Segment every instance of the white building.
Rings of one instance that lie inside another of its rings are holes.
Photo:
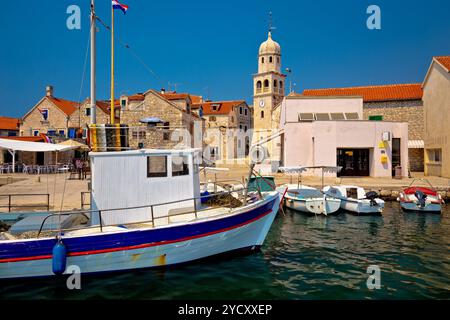
[[[280,128],[284,130],[282,145],[282,166],[342,166],[342,171],[337,175],[342,176],[358,176],[389,177],[394,175],[396,166],[402,166],[402,176],[408,176],[408,126],[407,122],[373,121],[363,120],[363,97],[317,97],[295,96],[291,95],[284,98],[280,107]]]

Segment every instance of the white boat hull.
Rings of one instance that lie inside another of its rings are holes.
[[[402,209],[407,211],[426,212],[437,212],[435,213],[441,212],[442,207],[441,204],[431,203],[427,203],[424,207],[420,207],[417,203],[411,202],[400,202],[400,205]]]
[[[368,200],[341,200],[341,208],[344,210],[355,213],[360,214],[381,214],[383,210],[385,205],[384,201],[380,199],[376,199],[377,205],[371,205],[370,201]]]
[[[340,200],[331,198],[326,200],[325,202],[323,198],[298,199],[296,199],[288,196],[285,196],[285,205],[290,209],[297,211],[318,215],[322,214],[326,215],[331,214],[337,212],[340,208]]]

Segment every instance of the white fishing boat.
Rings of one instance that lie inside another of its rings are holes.
[[[383,210],[385,204],[384,200],[380,199],[377,193],[372,191],[366,193],[366,192],[362,187],[347,185],[341,185],[337,186],[327,186],[322,190],[326,194],[342,200],[340,205],[341,209],[360,215],[381,214]]]
[[[226,253],[245,250],[256,251],[263,243],[279,208],[280,198],[278,191],[249,194],[248,188],[244,188],[240,201],[232,196],[230,191],[217,195],[228,196],[229,204],[202,203],[199,173],[199,161],[201,150],[191,149],[161,150],[147,149],[120,151],[126,149],[127,134],[122,134],[121,125],[114,125],[114,61],[112,53],[111,110],[111,124],[109,128],[114,130],[109,140],[103,126],[96,127],[95,70],[96,18],[94,0],[91,0],[91,126],[89,132],[95,152],[89,153],[91,164],[91,209],[86,211],[54,212],[43,217],[38,230],[24,230],[25,222],[18,228],[12,228],[21,232],[4,234],[0,243],[0,279],[43,277],[66,274],[70,265],[83,274],[130,270],[175,265]],[[116,143],[112,152],[100,152],[109,150],[108,144],[112,141]],[[114,35],[112,27],[111,34],[113,54]],[[28,226],[36,226],[36,219],[31,222]],[[72,219],[62,219],[68,216]]]
[[[338,167],[326,167],[322,166],[320,167],[280,167],[279,170],[288,173],[297,173],[299,178],[297,184],[289,184],[281,186],[277,189],[280,194],[284,192],[284,202],[285,206],[291,209],[309,214],[320,215],[320,214],[329,215],[337,212],[340,208],[341,200],[324,193],[319,189],[303,185],[301,182],[301,173],[309,169],[318,169],[322,170],[322,177],[324,171],[338,170]]]
[[[240,206],[202,204],[200,195],[199,172],[195,159],[199,151],[194,149],[180,150],[136,150],[117,152],[91,152],[92,176],[91,211],[53,213],[43,218],[40,228],[30,238],[30,233],[12,234],[5,240],[0,240],[0,278],[19,278],[52,276],[66,273],[66,266],[76,265],[83,273],[96,273],[173,265],[236,251],[255,251],[262,245],[277,213],[280,200],[278,191],[264,192],[249,196],[245,191]],[[72,225],[58,226],[59,217],[66,216],[83,217],[88,221],[74,220]],[[56,229],[46,228],[47,224],[57,225]]]

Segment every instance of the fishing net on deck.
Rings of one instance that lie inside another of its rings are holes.
[[[241,201],[230,194],[224,194],[220,195],[214,196],[204,202],[207,205],[213,207],[220,207],[235,208],[239,207],[243,205],[242,201]]]

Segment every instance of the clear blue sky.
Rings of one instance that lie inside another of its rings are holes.
[[[209,0],[169,0],[165,1],[123,0],[130,8],[126,16],[116,10],[116,34],[129,44],[148,66],[157,74],[158,78],[149,73],[129,51],[117,44],[116,49],[116,95],[142,92],[150,88],[168,88],[168,82],[178,83],[178,92],[189,92],[217,100],[234,99],[245,99],[252,104],[252,75],[257,69],[257,56],[259,44],[267,38],[268,11],[273,11],[273,24],[277,27],[272,36],[282,47],[283,68],[288,67],[294,71],[291,76],[298,92],[306,88],[314,88],[380,84],[422,82],[433,55],[450,55],[450,2],[446,0],[409,1],[395,0],[292,1],[244,0],[213,1]],[[55,86],[55,96],[78,101],[89,30],[89,0],[46,0],[34,1],[16,0],[3,2],[0,14],[0,28],[2,44],[0,54],[0,115],[20,117],[44,95],[46,84]],[[109,32],[99,25],[98,42],[98,97],[104,99],[109,97],[109,83],[110,43]],[[371,4],[380,5],[382,14],[382,30],[371,31],[366,28],[366,8]],[[66,25],[66,9],[71,4],[78,4],[82,10],[82,30],[67,30]],[[97,0],[97,14],[106,22],[110,23],[110,0]],[[81,96],[85,99],[89,94],[89,64]]]

